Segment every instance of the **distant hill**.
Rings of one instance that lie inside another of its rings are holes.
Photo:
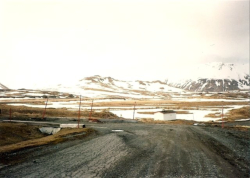
[[[249,89],[250,85],[249,64],[235,64],[231,63],[213,62],[214,63],[209,63],[197,66],[186,70],[187,71],[183,71],[183,78],[178,80],[169,77],[166,81],[169,86],[180,88],[186,90],[194,91],[199,92],[218,92]]]
[[[0,89],[5,90],[9,90],[9,88],[4,85],[0,83]]]
[[[126,81],[104,76],[96,75],[83,78],[77,81],[74,77],[70,82],[65,81],[57,85],[56,82],[51,86],[40,88],[35,88],[37,89],[71,93],[77,95],[83,95],[87,97],[124,98],[170,98],[172,93],[188,91],[197,92],[222,92],[242,90],[250,90],[250,85],[249,64],[239,64],[216,62],[193,66],[187,66],[183,70],[178,67],[169,73],[165,81],[156,80],[154,81],[146,81],[142,80]],[[0,83],[0,89],[8,89],[7,87]],[[165,74],[161,71],[163,76]]]
[[[143,81],[139,80],[133,81],[126,81],[115,79],[111,77],[103,77],[98,75],[92,76],[83,78],[76,83],[71,85],[59,84],[56,88],[57,91],[66,92],[85,95],[91,97],[91,96],[100,97],[108,97],[115,98],[119,97],[130,98],[169,98],[168,93],[180,92],[184,90],[169,86],[165,82],[157,80],[155,81]]]

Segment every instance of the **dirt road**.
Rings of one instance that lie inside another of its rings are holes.
[[[249,137],[249,132],[230,130],[212,127],[173,125],[151,125],[135,123],[108,123],[110,124],[86,125],[96,129],[98,134],[89,139],[74,141],[52,146],[41,147],[32,151],[19,154],[18,158],[23,159],[23,162],[16,164],[7,166],[0,169],[0,177],[98,177],[165,177],[230,177],[234,178],[239,177],[249,177],[249,170],[250,161],[249,148],[250,144]],[[24,160],[22,154],[26,155]]]

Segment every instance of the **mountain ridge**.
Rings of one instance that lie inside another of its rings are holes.
[[[0,89],[7,90],[8,90],[10,89],[1,83],[0,84]]]
[[[240,90],[249,89],[250,85],[249,65],[228,63],[218,62],[212,62],[214,63],[209,63],[201,65],[195,66],[192,70],[192,74],[188,75],[185,79],[178,80],[172,79],[166,79],[168,85],[174,87],[180,88],[186,90],[198,92],[220,92],[236,90]]]
[[[83,95],[91,97],[92,96],[101,98],[106,97],[111,97],[116,98],[120,97],[131,98],[170,98],[169,93],[177,92],[181,92],[184,90],[173,87],[168,86],[165,82],[159,80],[151,81],[146,81],[138,80],[130,81],[120,80],[110,77],[103,77],[99,75],[93,75],[95,76],[85,77],[81,79],[76,83],[68,85],[59,84],[56,88],[57,91],[66,92]],[[52,87],[50,90],[54,90]]]

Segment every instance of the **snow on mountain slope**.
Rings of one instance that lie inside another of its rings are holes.
[[[244,89],[249,89],[250,83],[249,68],[249,64],[237,64],[217,62],[212,62],[214,63],[209,63],[201,65],[195,66],[186,70],[187,71],[182,71],[184,75],[182,79],[178,80],[171,78],[167,80],[167,85],[180,88],[187,90],[194,91],[226,91]]]
[[[141,80],[133,81],[125,81],[119,80],[109,77],[102,77],[98,75],[94,75],[96,76],[86,77],[78,81],[77,83],[69,85],[58,85],[56,90],[58,91],[84,95],[90,97],[119,97],[142,98],[162,98],[171,97],[166,93],[181,92],[184,90],[165,85],[166,83],[159,81],[139,81]]]
[[[148,91],[155,92],[159,91],[168,92],[166,91],[179,92],[183,90],[179,89],[165,85],[167,84],[163,82],[158,80],[156,81],[142,81],[138,80],[134,81],[125,81],[119,80],[109,77],[102,77],[97,75],[92,77],[87,77],[79,81],[78,86],[83,87],[90,87],[102,89],[111,90],[111,91],[114,89],[121,91],[127,90],[128,91],[135,90]]]
[[[4,85],[0,83],[0,89],[6,90],[10,89]]]

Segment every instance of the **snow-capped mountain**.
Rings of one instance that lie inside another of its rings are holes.
[[[83,88],[91,88],[89,87],[102,89],[109,90],[122,90],[122,91],[126,90],[128,91],[133,90],[150,91],[154,92],[155,91],[171,91],[175,90],[176,91],[180,91],[180,89],[176,89],[172,87],[167,86],[166,83],[158,80],[154,81],[143,81],[139,80],[133,81],[126,81],[115,79],[111,77],[102,77],[98,75],[94,75],[96,76],[88,77],[81,79],[77,85]]]
[[[172,79],[170,78],[166,80],[168,85],[171,86],[184,89],[186,90],[202,92],[205,91],[213,92],[213,91],[217,92],[234,90],[245,89],[249,89],[250,85],[249,64],[237,64],[217,62],[212,62],[214,63],[209,63],[201,65],[188,69],[187,71],[183,71],[184,77],[180,80]]]
[[[164,82],[158,80],[156,81],[142,81],[138,80],[134,81],[126,81],[115,79],[111,77],[102,77],[98,75],[94,75],[96,76],[86,77],[80,80],[76,83],[69,85],[64,85],[62,84],[57,86],[56,90],[61,92],[65,92],[84,95],[90,97],[109,97],[116,98],[120,97],[131,98],[166,98],[170,97],[167,93],[180,92],[184,90],[169,86]]]
[[[8,90],[9,88],[4,85],[0,83],[0,89],[4,90]]]
[[[127,81],[115,79],[111,77],[104,77],[97,75],[83,78],[77,82],[73,82],[70,84],[66,84],[64,83],[56,87],[56,91],[66,92],[75,94],[84,95],[88,97],[108,97],[115,98],[119,97],[132,98],[167,98],[171,97],[169,93],[180,92],[186,90],[198,92],[216,92],[229,91],[243,89],[249,89],[250,83],[249,68],[248,64],[243,65],[228,63],[216,62],[195,66],[188,68],[187,66],[187,70],[181,70],[177,71],[181,79],[176,80],[174,73],[170,75],[175,77],[171,78],[170,77],[164,82],[159,80],[153,81],[144,81],[140,80],[132,81]]]

